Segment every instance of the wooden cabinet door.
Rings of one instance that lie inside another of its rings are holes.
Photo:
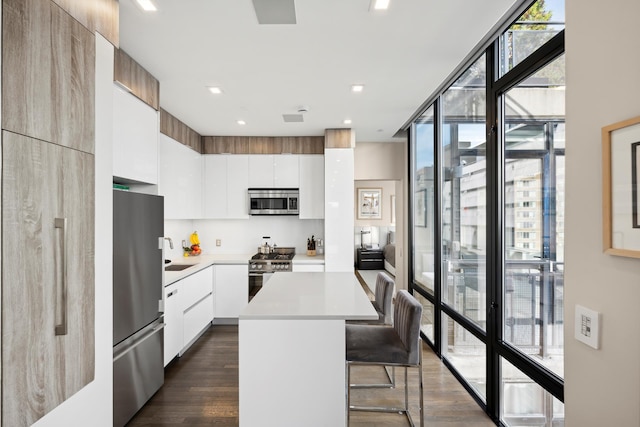
[[[53,2],[41,0],[3,0],[2,19],[2,128],[20,134],[66,146],[90,153],[94,153],[95,115],[95,36]]]
[[[30,425],[64,401],[94,379],[94,291],[94,160],[93,155],[4,131],[2,135],[2,344],[2,421],[5,426]]]

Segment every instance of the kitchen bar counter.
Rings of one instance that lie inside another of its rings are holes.
[[[239,320],[239,369],[240,427],[285,426],[346,426],[345,365],[345,320],[358,319],[377,319],[376,312],[353,273],[276,273],[241,313]]]
[[[313,273],[309,272],[299,273],[281,272],[276,273],[240,314],[240,319],[335,319],[364,320],[377,319],[377,315],[371,303],[354,273]]]

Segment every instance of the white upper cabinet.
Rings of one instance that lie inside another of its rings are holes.
[[[273,188],[273,155],[249,155],[249,188]]]
[[[284,155],[278,155],[274,156],[273,169],[273,184],[274,188],[299,188],[299,155],[290,155],[286,154]]]
[[[114,83],[113,90],[114,96],[113,103],[114,109],[113,124],[113,176],[132,181],[151,184],[158,184],[158,149],[159,119],[157,111],[133,95],[126,92]]]
[[[165,135],[160,133],[159,142],[159,169],[158,194],[164,196],[164,207],[165,219],[193,219],[202,217],[202,163],[201,154]]]
[[[212,219],[219,218],[248,218],[247,191],[249,180],[249,155],[237,155],[203,155],[203,204],[204,208],[203,217]]]
[[[249,155],[249,188],[299,188],[299,155]]]
[[[324,219],[324,155],[299,155],[299,218],[304,219]]]

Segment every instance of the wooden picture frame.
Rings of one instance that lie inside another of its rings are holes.
[[[640,120],[640,116],[609,125],[602,128],[603,188],[603,248],[604,252],[611,255],[640,258]]]
[[[357,219],[382,219],[382,188],[358,188],[358,204]]]

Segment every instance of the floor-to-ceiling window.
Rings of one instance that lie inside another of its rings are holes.
[[[562,0],[539,0],[521,7],[522,12],[473,59],[461,67],[450,83],[432,97],[429,107],[417,115],[410,128],[412,223],[411,244],[412,291],[424,307],[422,334],[488,413],[504,426],[560,426],[564,424],[563,387],[564,155],[564,8]]]

